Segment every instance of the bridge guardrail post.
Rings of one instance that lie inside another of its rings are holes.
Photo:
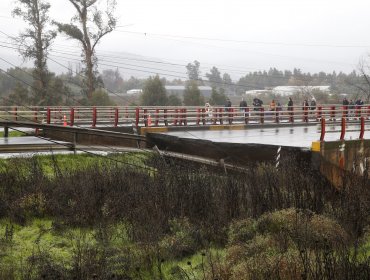
[[[366,119],[369,119],[370,117],[370,106],[367,106],[367,114]]]
[[[197,110],[196,125],[200,125],[200,120],[201,110],[199,107]]]
[[[178,109],[176,109],[175,108],[174,113],[173,125],[176,126],[178,122]]]
[[[167,115],[167,109],[164,109],[164,125],[167,126],[168,126]]]
[[[148,118],[147,114],[148,110],[146,109],[145,108],[143,114],[144,112],[144,117],[143,115],[144,119],[144,126],[147,127],[148,125]]]
[[[303,118],[303,122],[306,122],[307,124],[308,120],[308,108],[309,110],[308,106],[304,106],[304,109],[303,116],[304,114]]]
[[[34,112],[34,122],[37,123],[38,123],[38,109],[36,108]],[[37,136],[39,133],[39,128],[35,128],[35,135]]]
[[[360,119],[361,124],[360,122],[360,132],[359,139],[362,140],[363,140],[364,136],[365,128],[365,119],[366,118],[362,117]]]
[[[135,125],[137,129],[139,125],[140,115],[140,108],[138,107],[136,107],[135,112]]]
[[[185,126],[187,126],[187,110],[185,107],[183,110],[183,121]]]
[[[47,109],[47,124],[50,124],[51,122],[51,110],[49,106]]]
[[[264,107],[261,107],[260,110],[260,123],[263,124],[264,123],[265,115]]]
[[[94,105],[93,110],[92,127],[95,128],[97,123],[97,109]]]
[[[345,118],[349,117],[348,116],[348,107],[346,104],[344,107],[343,105],[343,109],[342,116]]]
[[[332,106],[331,109],[330,120],[335,121],[336,119],[336,110],[335,106]]]
[[[214,111],[211,111],[212,117],[212,124],[215,125],[217,124],[217,115],[218,109],[216,108],[215,107]]]
[[[248,107],[246,108],[245,109],[244,115],[245,123],[246,124],[250,123],[249,122],[249,112],[250,114],[249,109]]]
[[[70,110],[70,124],[68,125],[73,126],[74,126],[75,113],[75,109],[72,107]]]
[[[326,127],[325,117],[324,119],[323,117],[321,120],[321,130],[320,141],[323,142],[325,137]]]
[[[160,113],[159,115],[159,109],[156,109],[155,114],[155,126],[158,126],[159,124],[159,117]]]
[[[233,122],[234,114],[233,115],[234,109],[235,108],[229,108],[229,112],[228,117],[229,117],[228,119],[230,126]]]
[[[346,131],[346,121],[345,117],[342,117],[341,122],[341,131],[340,140],[344,140],[345,135]]]
[[[222,126],[223,124],[223,108],[219,108],[219,121]]]
[[[4,138],[8,138],[9,136],[9,127],[8,126],[4,126]]]
[[[361,106],[360,105],[356,105],[356,114],[355,112],[356,118],[360,118],[361,116]]]
[[[17,111],[17,107],[15,107],[14,110],[14,120],[17,121],[18,120]]]
[[[294,107],[292,106],[290,107],[288,107],[289,121],[290,123],[294,123]]]
[[[117,127],[118,126],[119,118],[119,108],[117,107],[115,108],[114,119],[114,127]]]
[[[205,125],[206,124],[205,113],[205,108],[202,108],[202,124]]]
[[[317,116],[317,120],[321,120],[322,118],[322,106],[320,106],[318,107]]]

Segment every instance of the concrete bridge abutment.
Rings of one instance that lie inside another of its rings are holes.
[[[343,180],[349,172],[354,172],[359,176],[364,176],[367,171],[369,176],[370,162],[370,140],[338,140],[340,141],[320,142],[312,142],[312,165],[318,169],[334,186],[339,187],[343,186]]]

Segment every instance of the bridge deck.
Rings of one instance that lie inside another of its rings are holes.
[[[174,136],[181,138],[208,140],[214,142],[222,142],[248,144],[260,144],[306,148],[310,148],[312,143],[312,142],[320,140],[320,126],[319,125],[309,126],[292,126],[286,127],[282,126],[274,128],[263,127],[255,128],[252,127],[244,130],[194,130],[190,131],[188,130],[168,132],[164,132],[163,134]],[[341,127],[338,125],[327,127],[325,141],[332,141],[339,140]],[[359,125],[348,125],[345,139],[359,139]],[[370,137],[370,131],[365,131],[365,137]]]

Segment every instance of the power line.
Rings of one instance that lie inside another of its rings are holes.
[[[275,42],[261,41],[239,40],[231,39],[209,38],[205,37],[185,36],[176,35],[168,34],[164,34],[144,32],[127,31],[115,29],[114,32],[118,32],[130,34],[142,35],[146,37],[151,36],[155,37],[156,36],[172,38],[189,39],[194,40],[209,41],[213,41],[233,43],[249,44],[272,45],[292,46],[299,47],[317,47],[340,48],[370,48],[370,45],[343,45],[335,44],[337,45],[325,44],[309,44],[297,43]]]

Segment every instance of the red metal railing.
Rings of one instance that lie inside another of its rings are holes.
[[[86,107],[82,106],[72,107],[0,107],[0,120],[17,121],[44,122],[44,123],[62,125],[65,121],[70,126],[88,126],[92,127],[107,126],[134,126],[138,127],[147,126],[191,126],[224,125],[242,124],[251,125],[255,124],[294,123],[321,123],[322,130],[320,139],[324,142],[325,134],[325,126],[341,121],[341,129],[340,139],[344,139],[347,132],[346,128],[348,124],[356,122],[359,124],[360,139],[363,139],[365,130],[365,122],[370,119],[370,105],[356,106],[347,106],[331,104],[323,104],[314,108],[301,106],[277,108],[277,110],[270,110],[268,106],[263,107],[244,107],[246,108],[217,106],[213,107],[193,106],[143,106],[139,107],[127,106],[108,106]]]

